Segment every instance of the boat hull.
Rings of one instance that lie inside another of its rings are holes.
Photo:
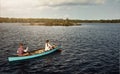
[[[8,60],[9,62],[14,61],[18,61],[23,60],[30,59],[42,56],[52,53],[56,51],[62,47],[59,46],[51,50],[48,50],[48,51],[37,54],[32,55],[28,56],[22,56],[12,57],[8,57]]]

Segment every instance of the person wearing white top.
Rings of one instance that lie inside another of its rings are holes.
[[[46,40],[45,47],[45,51],[47,51],[53,49],[53,47],[54,46],[50,45],[49,40]]]

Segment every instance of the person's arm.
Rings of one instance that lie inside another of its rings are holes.
[[[28,46],[25,50],[24,48],[24,52],[28,52]]]
[[[48,42],[48,46],[51,50],[52,48],[52,44],[51,46]]]
[[[19,47],[17,50],[17,53],[19,53]]]

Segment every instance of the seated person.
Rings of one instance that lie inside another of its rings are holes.
[[[49,42],[49,40],[46,40],[45,47],[45,51],[46,51],[50,50],[54,48]]]
[[[28,46],[25,50],[22,43],[20,43],[19,46],[18,51],[17,49],[18,56],[23,56],[24,54],[24,52],[28,52]]]

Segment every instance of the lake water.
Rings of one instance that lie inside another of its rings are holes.
[[[120,24],[116,24],[112,23],[113,24],[107,24],[103,23],[103,24],[98,23],[94,23],[88,24],[90,23],[84,23],[80,26],[23,26],[22,27],[20,23],[12,24],[14,23],[5,24],[7,23],[1,23],[0,26],[0,74],[51,74],[55,73],[60,74],[119,74],[119,68],[120,60],[119,62],[120,56],[119,57],[120,51]],[[15,54],[16,54],[17,49],[20,42],[24,43],[24,45],[29,47],[29,50],[34,50],[40,48],[44,48],[44,44],[47,39],[49,39],[51,43],[52,44],[61,45],[62,47],[62,52],[56,52],[47,56],[41,57],[34,59],[18,62],[14,62],[12,63],[8,62],[7,57],[11,56]]]

